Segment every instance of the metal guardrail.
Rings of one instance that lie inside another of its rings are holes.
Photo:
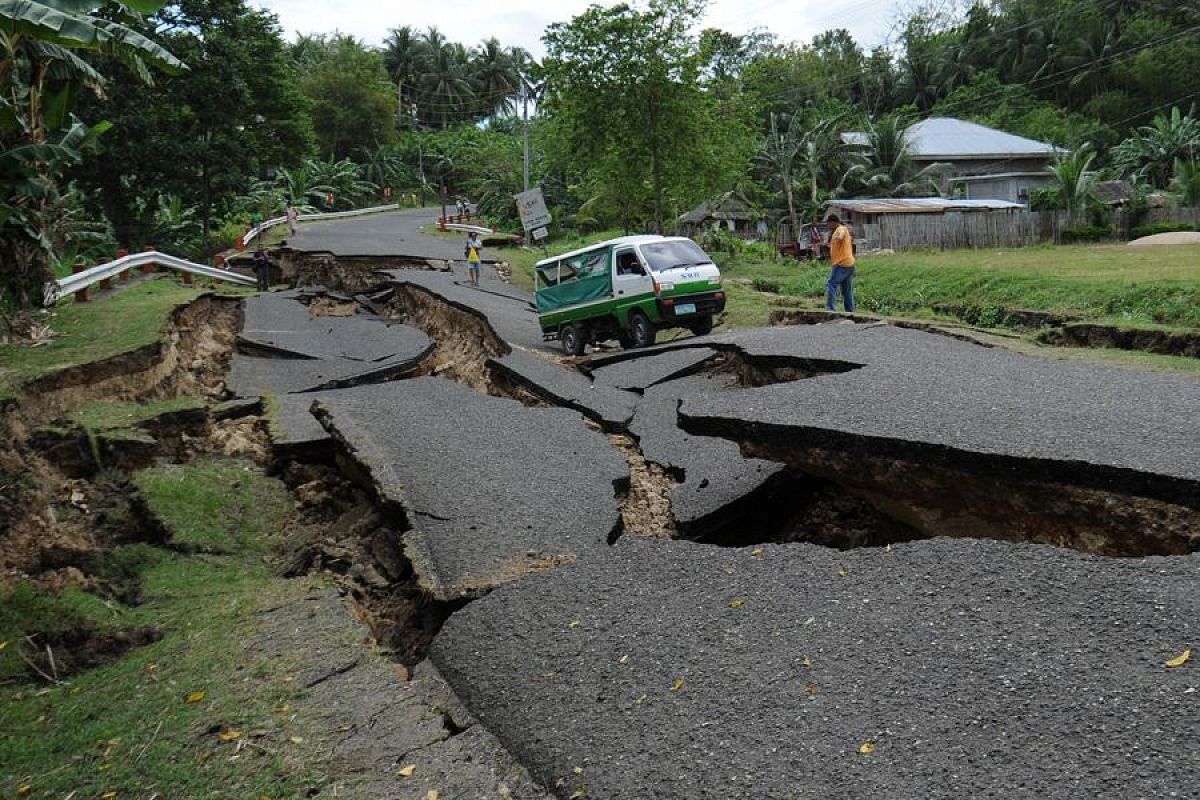
[[[316,221],[336,219],[399,210],[399,206],[396,202],[385,206],[372,207],[341,212],[326,212],[303,214],[298,215],[297,221]],[[287,216],[282,216],[263,221],[257,226],[249,230],[242,238],[243,244],[247,245],[261,233],[273,227],[287,222]]]
[[[50,281],[45,285],[43,300],[46,307],[52,307],[65,295],[82,291],[101,281],[110,279],[130,269],[151,265],[164,267],[217,280],[250,286],[256,285],[256,279],[221,268],[199,264],[156,251],[148,251],[125,256],[87,269],[55,281]]]

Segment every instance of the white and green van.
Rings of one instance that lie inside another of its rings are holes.
[[[545,340],[558,338],[567,354],[582,355],[587,345],[616,337],[623,347],[642,347],[653,344],[658,329],[685,326],[698,336],[711,332],[715,315],[724,310],[725,300],[719,268],[696,243],[685,237],[640,235],[616,238],[537,262],[535,270],[535,290],[539,321]]]

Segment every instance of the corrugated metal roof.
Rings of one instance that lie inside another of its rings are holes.
[[[1021,204],[1003,200],[987,199],[934,198],[880,198],[878,199],[845,199],[828,201],[826,205],[858,213],[872,214],[883,213],[940,213],[952,211],[1016,210],[1026,208]]]
[[[1001,156],[1052,156],[1057,150],[1053,145],[1004,132],[971,122],[950,118],[930,118],[912,125],[905,133],[914,156],[918,158],[977,158]]]
[[[917,122],[908,128],[905,134],[912,156],[919,159],[940,159],[944,160],[1052,156],[1060,150],[1053,145],[1011,134],[967,121],[951,118],[934,117]],[[868,145],[866,132],[846,132],[841,135],[842,142],[853,145]]]

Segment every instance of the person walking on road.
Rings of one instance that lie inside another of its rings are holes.
[[[466,248],[469,275],[470,281],[473,286],[479,286],[482,243],[478,234],[472,231],[468,236]]]
[[[260,242],[253,256],[253,266],[257,281],[257,289],[264,292],[269,291],[269,278],[270,264],[268,256],[264,247]]]
[[[289,228],[290,234],[294,236],[296,234],[297,230],[298,209],[293,205],[288,205],[286,212],[287,223]]]
[[[844,225],[836,214],[831,214],[826,221],[831,232],[830,241],[832,270],[827,284],[826,301],[826,309],[834,312],[839,287],[842,295],[844,309],[848,313],[853,313],[855,309],[853,290],[853,282],[855,263],[852,237],[848,227]]]

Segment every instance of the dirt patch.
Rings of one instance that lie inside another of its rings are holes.
[[[1149,329],[1135,329],[1091,323],[1076,323],[1054,330],[1045,332],[1037,337],[1040,343],[1064,347],[1109,348],[1195,358],[1200,358],[1200,331],[1169,331]]]
[[[671,508],[671,493],[679,481],[660,465],[648,461],[642,453],[635,439],[627,434],[608,434],[607,439],[621,454],[629,464],[630,476],[621,501],[621,514],[624,530],[645,538],[676,538],[678,532]]]
[[[488,393],[492,383],[486,364],[487,358],[501,356],[509,352],[509,347],[492,329],[485,319],[474,311],[456,306],[419,287],[404,285],[397,286],[393,295],[384,305],[387,315],[421,329],[435,344],[434,351],[422,366],[421,374],[447,377],[483,393]]]
[[[358,618],[368,626],[379,645],[404,665],[414,665],[423,659],[429,645],[445,620],[467,601],[438,602],[421,588],[403,547],[403,533],[409,527],[401,511],[383,509],[362,489],[331,466],[288,464],[282,476],[296,498],[296,512],[287,532],[288,548],[282,570],[285,577],[320,571],[332,576],[354,601]]]
[[[309,298],[306,304],[309,312],[314,316],[352,317],[358,312],[358,302],[351,300],[341,300],[325,295]]]
[[[378,273],[382,270],[408,269],[417,270],[445,270],[444,262],[389,256],[384,257],[364,256],[337,256],[328,252],[296,252],[284,250],[280,254],[281,271],[284,280],[294,286],[322,286],[332,291],[350,295],[373,291],[386,282]]]
[[[19,656],[26,666],[29,678],[57,683],[74,674],[94,668],[118,659],[130,651],[155,642],[162,638],[162,632],[158,628],[148,627],[114,631],[99,631],[85,627],[27,634],[24,640],[17,644]]]

